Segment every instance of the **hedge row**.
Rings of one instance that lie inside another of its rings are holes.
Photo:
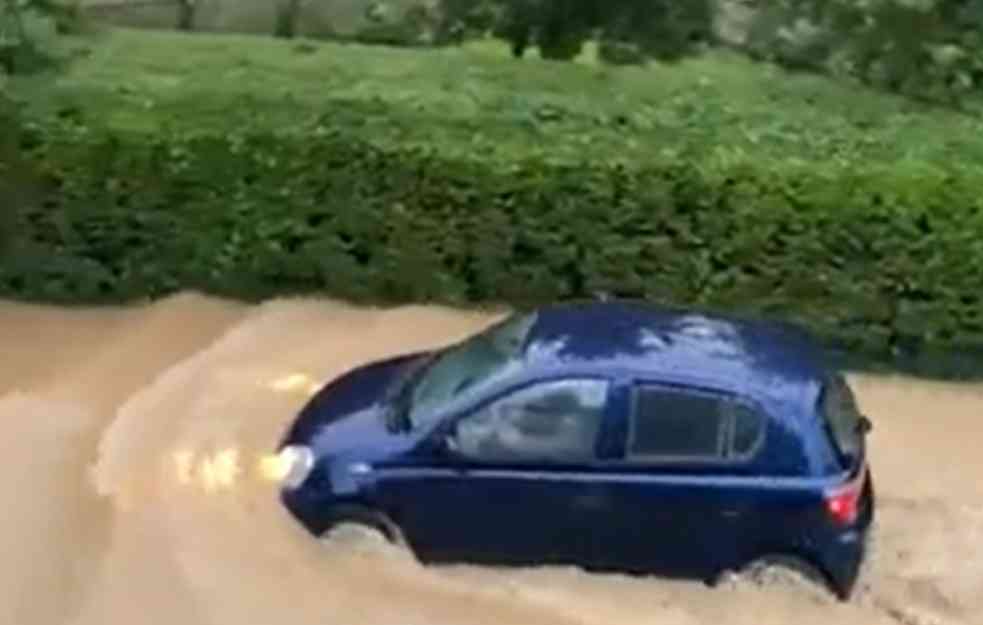
[[[119,301],[192,289],[251,299],[287,294],[318,293],[364,302],[436,301],[455,304],[490,301],[523,304],[588,296],[596,292],[780,316],[797,320],[856,352],[885,353],[901,348],[932,352],[983,345],[981,290],[983,286],[983,175],[968,168],[944,172],[906,163],[860,169],[830,165],[824,169],[780,162],[722,162],[697,153],[642,165],[585,160],[581,163],[520,162],[450,161],[428,147],[372,145],[324,128],[288,133],[245,132],[230,136],[180,134],[128,135],[63,123],[28,130],[21,145],[40,173],[43,199],[19,210],[17,235],[0,270],[0,295],[57,302]]]

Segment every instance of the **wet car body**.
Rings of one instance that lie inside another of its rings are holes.
[[[282,490],[282,502],[312,534],[321,535],[342,520],[370,523],[406,545],[424,562],[467,562],[497,564],[573,564],[596,570],[613,570],[710,580],[771,556],[793,557],[816,570],[842,599],[849,598],[855,587],[873,514],[873,492],[864,439],[870,424],[859,412],[845,379],[826,365],[818,347],[800,330],[782,325],[623,302],[555,305],[509,318],[466,340],[441,350],[400,356],[351,371],[326,385],[301,412],[281,443],[281,449],[304,452],[307,463]]]

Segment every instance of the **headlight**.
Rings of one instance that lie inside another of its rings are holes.
[[[290,445],[282,449],[277,457],[279,478],[283,486],[289,489],[298,488],[309,476],[314,466],[314,454],[308,446],[302,445]]]

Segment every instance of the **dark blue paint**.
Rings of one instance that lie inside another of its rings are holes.
[[[714,380],[731,379],[755,386],[769,386],[772,380],[783,384],[807,384],[821,378],[825,368],[824,358],[818,347],[798,328],[778,323],[702,314],[639,303],[585,303],[549,307],[540,310],[538,320],[530,335],[527,349],[540,361],[598,361],[639,368],[647,372],[676,373]]]
[[[319,431],[349,416],[367,411],[378,411],[388,399],[389,390],[404,377],[411,374],[414,366],[426,358],[427,354],[417,353],[384,360],[350,371],[323,387],[301,411],[286,438],[292,441],[309,441],[317,435]]]
[[[325,386],[302,411],[281,444],[307,444],[314,450],[318,465],[301,488],[281,494],[286,505],[313,534],[324,532],[334,506],[355,503],[376,510],[398,525],[417,555],[425,561],[463,561],[501,563],[577,563],[588,567],[706,578],[769,553],[791,553],[809,559],[826,573],[842,597],[849,596],[863,552],[861,539],[869,519],[855,527],[835,529],[825,516],[823,491],[842,482],[853,468],[839,467],[816,410],[817,395],[830,372],[818,347],[800,330],[781,325],[628,303],[587,303],[540,308],[522,347],[521,366],[465,393],[424,421],[433,426],[402,429],[387,427],[385,416],[397,393],[437,354],[411,354],[356,369]],[[611,383],[595,461],[574,465],[478,465],[447,453],[440,443],[451,424],[487,403],[533,382],[571,376],[603,377]],[[747,463],[692,463],[642,466],[624,461],[631,386],[641,380],[726,395],[750,404],[767,417],[765,446]]]

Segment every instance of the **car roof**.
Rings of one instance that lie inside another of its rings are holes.
[[[822,348],[807,331],[791,324],[631,301],[599,301],[556,304],[535,309],[535,320],[526,336],[524,352],[528,366],[589,368],[629,371],[637,375],[658,379],[700,382],[741,392],[752,386],[771,395],[788,396],[792,385],[803,391],[815,389],[825,381],[828,372]]]

